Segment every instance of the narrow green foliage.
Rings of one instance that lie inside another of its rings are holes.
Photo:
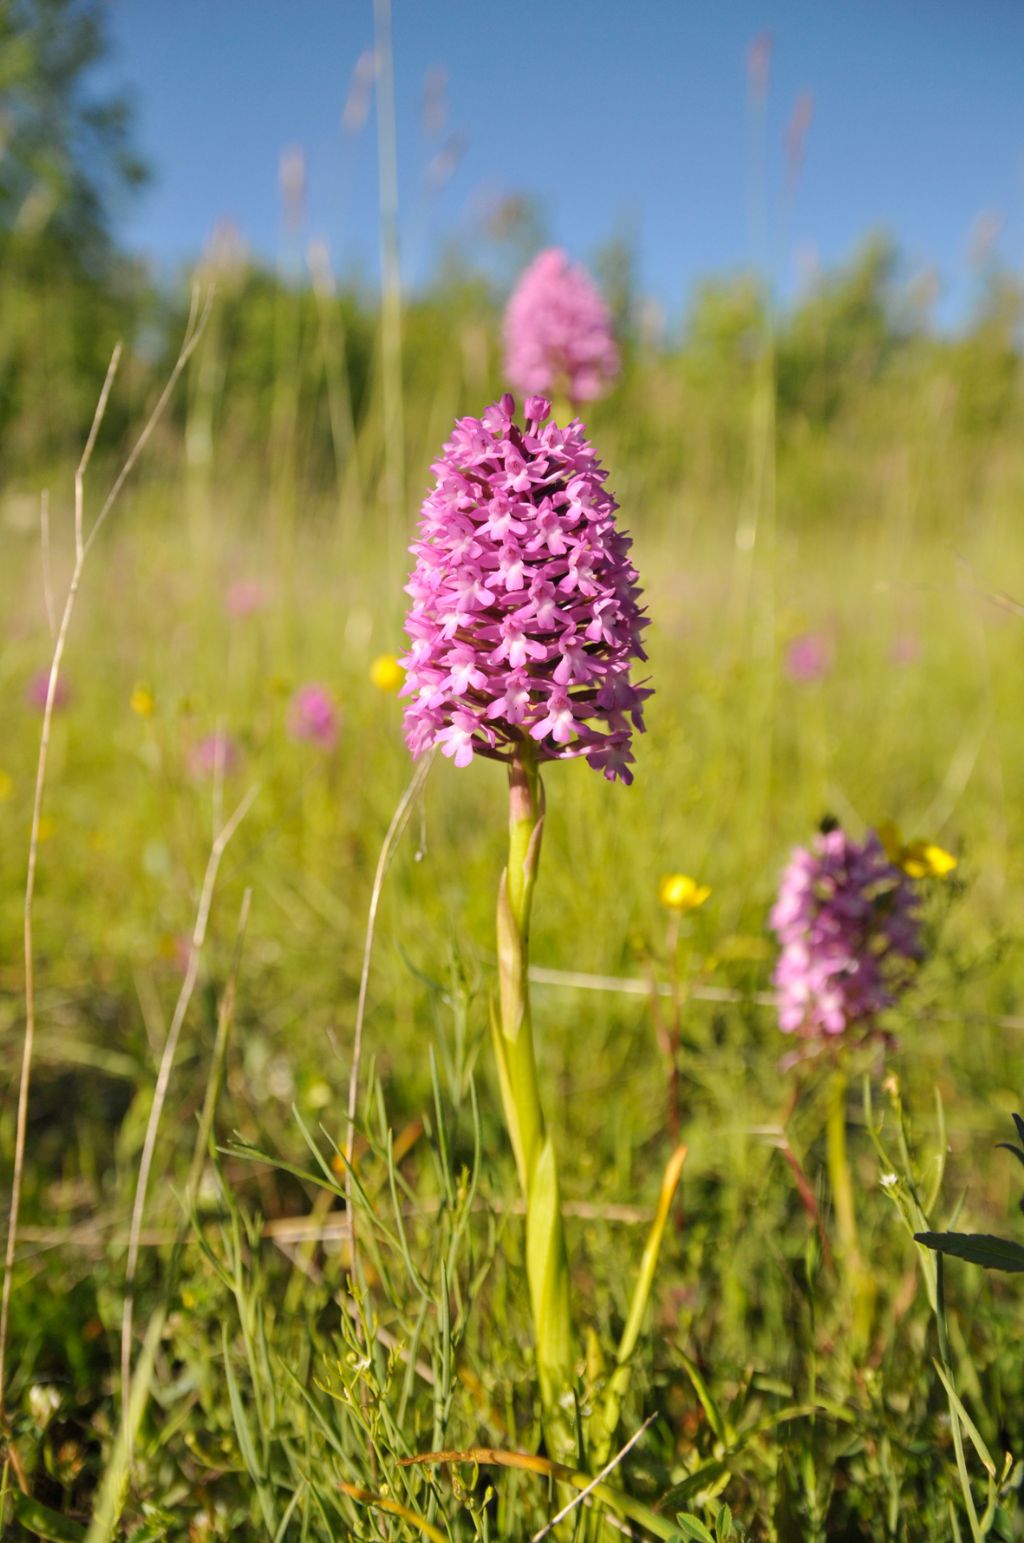
[[[84,1527],[23,1494],[18,1494],[14,1501],[14,1519],[31,1534],[50,1543],[82,1543],[86,1536]]]
[[[1013,1241],[986,1234],[971,1234],[923,1231],[915,1234],[915,1241],[938,1252],[980,1265],[984,1268],[1016,1273],[1024,1272],[1024,1246]]]

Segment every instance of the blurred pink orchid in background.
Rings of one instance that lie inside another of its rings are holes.
[[[548,396],[567,396],[574,405],[602,396],[618,374],[620,362],[607,305],[587,271],[579,264],[573,264],[563,250],[552,248],[541,252],[523,273],[508,302],[504,322],[506,373],[511,383],[522,393],[540,392]]]
[[[782,879],[770,923],[783,948],[774,975],[782,1031],[808,1037],[840,1035],[852,1027],[870,1027],[876,1016],[894,1003],[922,954],[917,890],[904,872],[890,860],[877,834],[872,830],[860,844],[836,826],[817,835],[809,848],[796,847]]]
[[[236,742],[223,731],[216,731],[195,743],[188,752],[186,762],[189,775],[196,780],[212,777],[220,772],[226,775],[236,771],[241,763],[241,756]]]
[[[297,690],[290,705],[288,716],[288,732],[293,739],[313,744],[323,751],[331,751],[337,742],[339,728],[339,713],[332,694],[325,686],[309,682]]]
[[[243,619],[265,607],[270,600],[270,588],[263,580],[250,578],[236,580],[229,584],[224,595],[224,606],[228,615],[234,619]]]
[[[833,648],[830,640],[824,633],[811,631],[794,638],[787,646],[785,654],[785,670],[790,679],[801,684],[810,684],[821,680],[829,673],[833,660]]]
[[[920,639],[915,633],[904,633],[893,640],[889,652],[889,656],[892,663],[898,666],[905,667],[912,666],[920,661],[923,651]]]
[[[34,675],[26,688],[25,697],[27,704],[41,712],[45,709],[49,684],[50,670],[44,669]],[[58,677],[53,705],[54,711],[62,710],[70,704],[72,697],[71,689],[62,677]]]

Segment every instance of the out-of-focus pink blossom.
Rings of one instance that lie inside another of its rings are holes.
[[[220,772],[226,775],[237,770],[241,762],[240,752],[234,740],[227,734],[219,731],[205,737],[194,744],[188,752],[186,762],[189,775],[196,779],[210,778]]]
[[[504,319],[506,374],[513,385],[523,393],[539,392],[549,396],[567,396],[574,405],[601,396],[619,372],[619,354],[613,337],[609,310],[597,288],[582,265],[572,263],[564,251],[554,248],[545,250],[526,268],[509,300]]]
[[[26,689],[25,697],[27,704],[41,712],[45,709],[49,685],[50,671],[46,669],[38,672],[33,676]],[[70,704],[72,697],[71,690],[62,677],[58,677],[53,704],[54,711],[62,710]]]
[[[828,674],[832,663],[832,647],[828,638],[822,633],[808,632],[794,639],[788,644],[785,655],[785,671],[793,681],[803,684],[810,684],[821,680]]]
[[[411,647],[400,663],[407,670],[405,735],[414,756],[435,745],[462,767],[477,753],[508,761],[516,746],[528,738],[540,760],[583,756],[609,779],[630,780],[632,730],[643,730],[642,702],[651,692],[631,682],[631,664],[646,657],[640,643],[644,620],[636,572],[629,559],[630,539],[615,526],[616,503],[578,418],[565,429],[547,421],[551,405],[541,396],[526,400],[524,427],[514,421],[515,401],[507,394],[481,418],[460,419],[433,470],[437,482],[423,503],[413,571],[407,590],[413,601],[405,624]]]
[[[294,695],[288,712],[288,732],[294,739],[311,743],[326,751],[332,750],[337,742],[339,727],[339,713],[332,695],[328,689],[321,685],[310,683],[299,688]]]
[[[871,831],[862,844],[853,840],[837,827],[817,835],[810,848],[796,847],[782,879],[770,923],[783,949],[774,974],[781,1030],[810,1038],[839,1035],[852,1028],[870,1028],[877,1015],[894,1003],[922,955],[917,894],[906,874],[890,861],[877,834]]]
[[[161,941],[160,952],[172,972],[180,977],[184,977],[187,973],[191,955],[192,939],[188,934],[180,933],[165,936]]]
[[[229,584],[224,595],[224,604],[227,614],[234,619],[243,619],[265,607],[270,597],[269,587],[260,579],[240,579]]]
[[[920,639],[916,634],[906,633],[897,637],[892,643],[890,650],[890,659],[893,664],[903,667],[912,666],[920,661],[922,654],[922,645]]]

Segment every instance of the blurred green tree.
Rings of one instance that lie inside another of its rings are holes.
[[[100,0],[0,0],[0,242],[45,242],[67,261],[88,267],[108,257],[110,249],[109,221],[116,197],[138,187],[147,179],[147,169],[132,145],[132,109],[125,95],[94,92],[91,82],[92,71],[109,53],[105,8]]]
[[[953,347],[951,361],[957,383],[957,414],[960,427],[969,435],[986,435],[1003,428],[1018,397],[1021,378],[1021,350],[1024,345],[1024,284],[1018,276],[994,263],[984,274],[980,293],[969,328]]]
[[[6,477],[25,471],[48,481],[51,467],[81,441],[115,336],[132,336],[148,300],[138,267],[119,256],[110,232],[117,199],[142,186],[147,172],[132,143],[132,112],[127,98],[102,86],[96,73],[110,52],[103,0],[0,0],[0,432],[4,436]],[[124,395],[113,404],[105,432],[113,438],[123,426]]]
[[[848,398],[876,380],[914,333],[914,316],[897,283],[899,265],[897,248],[887,236],[879,235],[870,238],[847,264],[823,276],[788,319],[779,336],[777,348],[778,401],[783,412],[817,422],[832,421]]]
[[[638,299],[638,255],[634,225],[621,223],[617,232],[601,245],[594,254],[593,269],[597,281],[611,312],[615,336],[621,347],[626,348],[632,340],[636,330]]]

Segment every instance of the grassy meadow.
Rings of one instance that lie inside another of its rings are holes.
[[[616,1344],[677,1128],[689,1154],[667,1229],[614,1446],[650,1424],[607,1481],[619,1498],[576,1507],[551,1536],[815,1540],[1020,1539],[1024,1396],[1018,1278],[947,1260],[937,1311],[934,1268],[905,1221],[918,1201],[935,1226],[1019,1236],[1020,1168],[1000,1150],[1024,1101],[1024,732],[1020,691],[1024,645],[1024,383],[995,301],[963,339],[944,339],[883,305],[891,279],[870,254],[792,315],[771,318],[749,282],[708,286],[681,340],[631,332],[622,382],[585,415],[633,539],[648,609],[651,700],[631,788],[608,784],[581,762],[547,767],[548,817],[533,916],[534,1014],[547,1112],[559,1155],[577,1322]],[[407,800],[380,889],[366,994],[352,1191],[359,1245],[354,1272],[346,1219],[346,1112],[371,893],[386,831],[413,777],[396,694],[374,683],[373,661],[401,651],[408,544],[433,461],[455,415],[480,411],[502,388],[494,303],[467,279],[407,307],[400,440],[372,310],[249,275],[221,285],[205,335],[84,568],[53,719],[34,908],[36,1036],[6,1374],[4,1523],[11,1538],[528,1539],[574,1494],[571,1484],[482,1455],[540,1450],[518,1184],[502,1120],[487,1019],[495,980],[494,899],[505,843],[505,771],[435,760]],[[77,323],[74,297],[28,332],[29,291],[16,304],[27,334],[0,508],[0,1023],[3,1155],[10,1162],[25,1021],[22,906],[41,721],[38,689],[74,556],[73,475],[119,317]],[[925,885],[929,957],[890,1023],[891,1042],[852,1053],[844,1117],[861,1264],[840,1250],[826,1159],[829,1057],[789,1066],[770,997],[775,948],[766,920],[787,856],[829,813],[858,834],[889,819],[955,854],[955,872]],[[155,398],[167,364],[131,340],[85,482],[87,528]],[[150,1117],[216,831],[251,793],[210,890],[209,924],[154,1127]],[[342,715],[333,750],[289,734],[291,697],[307,681],[328,687]],[[678,921],[659,903],[660,878],[676,871],[711,886],[708,902]],[[401,1467],[411,1455],[473,1448],[479,1461]],[[132,1301],[130,1400],[121,1379],[125,1293]],[[605,1374],[581,1336],[581,1399]],[[172,358],[179,306],[164,300],[160,335]],[[49,489],[49,549],[39,540],[41,488]]]

